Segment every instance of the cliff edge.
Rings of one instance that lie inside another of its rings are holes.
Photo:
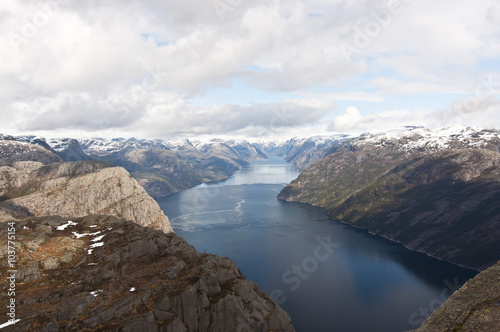
[[[36,217],[54,215],[65,217],[81,217],[92,214],[110,215],[134,221],[141,225],[159,229],[165,232],[173,232],[168,219],[158,205],[126,170],[122,168],[112,168],[107,162],[96,162],[84,161],[69,163],[59,163],[47,165],[38,162],[27,161],[14,163],[12,167],[8,166],[0,167],[0,221],[17,219],[32,216]]]
[[[473,332],[477,331],[488,332],[498,332],[500,325],[500,261],[498,263],[483,271],[474,278],[465,283],[462,287],[451,296],[446,302],[433,312],[431,316],[414,332],[432,332],[436,331],[449,332]]]
[[[283,331],[294,331],[290,316],[258,289],[256,284],[244,278],[234,262],[228,258],[199,253],[183,239],[174,233],[167,233],[141,226],[130,221],[107,216],[89,216],[82,218],[45,217],[15,222],[19,255],[16,294],[16,318],[21,320],[14,325],[6,326],[4,331],[188,331]],[[2,248],[0,252],[1,278],[6,281],[7,252]],[[0,298],[3,313],[10,301],[6,293],[1,293]],[[7,224],[3,222],[0,237],[7,238]],[[0,316],[0,325],[9,318],[5,313]]]

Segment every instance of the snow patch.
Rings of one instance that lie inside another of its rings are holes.
[[[15,324],[21,320],[19,319],[12,320],[12,319],[8,321],[7,322],[0,325],[0,329],[2,329],[8,326]]]
[[[68,221],[66,224],[56,227],[56,230],[61,231],[62,231],[66,228],[70,226],[73,226],[78,224],[71,221]]]
[[[102,238],[106,235],[104,234],[100,236],[99,236],[90,240],[93,242],[97,242],[101,240],[102,240]]]
[[[82,233],[72,232],[72,234],[73,234],[78,238],[84,237],[87,236],[93,236],[97,235],[101,233],[101,231],[97,231],[99,232],[91,233]]]

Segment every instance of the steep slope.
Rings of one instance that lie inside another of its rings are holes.
[[[168,219],[163,213],[158,205],[130,175],[124,168],[110,168],[109,164],[101,162],[85,162],[51,164],[46,166],[36,162],[18,162],[12,167],[0,167],[0,196],[3,197],[0,203],[0,221],[27,216],[43,216],[54,215],[80,217],[90,214],[112,215],[134,221],[142,225],[160,229],[166,232],[172,232]]]
[[[498,133],[469,131],[423,132],[418,130],[380,135],[364,135],[358,138],[347,140],[332,149],[331,154],[311,166],[279,194],[278,199],[304,202],[325,208],[331,218],[341,220],[403,244],[408,247],[451,262],[476,269],[484,269],[500,259],[500,207],[497,203],[500,198],[500,161]]]
[[[470,280],[450,297],[447,301],[432,313],[432,315],[414,332],[432,332],[436,331],[451,332],[459,331],[464,332],[474,332],[478,331],[487,332],[498,332],[500,325],[500,261],[497,264],[483,271],[474,278]]]
[[[81,140],[82,149],[93,158],[110,162],[114,166],[121,166],[128,170],[148,192],[152,196],[156,198],[197,185],[201,183],[221,180],[230,176],[237,170],[245,166],[252,161],[266,158],[265,154],[257,146],[244,142],[213,140],[206,142],[192,142],[188,140],[176,141],[133,139],[115,139],[111,140],[97,139]]]
[[[91,160],[95,159],[86,154],[82,149],[79,143],[76,139],[63,138],[61,139],[52,139],[47,143],[55,152],[59,156],[64,160],[62,161],[71,162],[76,161]]]
[[[245,279],[232,260],[198,252],[180,237],[173,233],[167,234],[113,217],[89,216],[82,218],[72,218],[48,217],[16,222],[19,259],[18,264],[16,299],[18,304],[16,311],[17,324],[4,327],[4,331],[220,331],[294,331],[290,317],[252,282]],[[10,299],[5,292],[0,297],[1,308],[0,325],[8,320],[6,309]],[[1,277],[5,281],[7,268],[6,250],[0,250]],[[7,238],[6,229],[2,227],[0,237]]]
[[[294,166],[302,170],[306,169],[310,165],[318,161],[331,153],[331,149],[350,137],[346,135],[335,135],[333,136],[318,136],[302,139],[298,138],[294,138],[276,146],[275,148],[271,150],[271,154],[285,159]]]
[[[11,140],[1,139],[6,137],[2,136],[0,139],[0,166],[10,166],[19,161],[35,161],[44,164],[49,164],[64,161],[53,152],[47,149],[42,146],[28,143]]]

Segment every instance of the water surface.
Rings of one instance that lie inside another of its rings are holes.
[[[298,171],[281,159],[269,159],[252,163],[224,182],[203,185],[157,200],[161,207],[169,217],[175,231],[199,250],[232,258],[246,277],[256,282],[263,291],[271,295],[291,316],[298,332],[343,331],[353,332],[360,331],[403,331],[415,328],[456,289],[476,273],[414,252],[392,242],[327,218],[321,209],[298,203],[282,202],[275,198],[283,187],[298,176]]]

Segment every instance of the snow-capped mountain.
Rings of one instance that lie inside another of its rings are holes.
[[[294,166],[303,169],[342,148],[348,146],[352,149],[361,148],[382,148],[403,152],[408,155],[413,153],[426,154],[442,150],[465,148],[485,149],[500,151],[500,131],[462,126],[453,126],[433,130],[420,127],[403,127],[384,132],[366,133],[357,136],[341,135],[317,136],[306,138],[293,138],[285,142],[274,142],[252,143],[244,140],[224,139],[153,139],[121,138],[107,139],[99,138],[87,139],[59,138],[47,139],[35,136],[21,136],[15,137],[0,134],[0,140],[10,140],[34,144],[44,148],[65,161],[92,160],[105,160],[116,166],[122,166],[133,174],[152,196],[159,197],[200,183],[222,179],[231,175],[238,169],[253,161],[265,159],[271,156],[283,157]]]
[[[391,144],[396,146],[402,151],[410,152],[413,151],[427,151],[432,152],[446,149],[469,148],[498,150],[500,143],[500,131],[469,127],[460,125],[455,125],[432,130],[421,127],[408,127],[390,130],[385,132],[372,134],[368,133],[360,135],[355,141],[359,144],[370,144],[384,146]]]

